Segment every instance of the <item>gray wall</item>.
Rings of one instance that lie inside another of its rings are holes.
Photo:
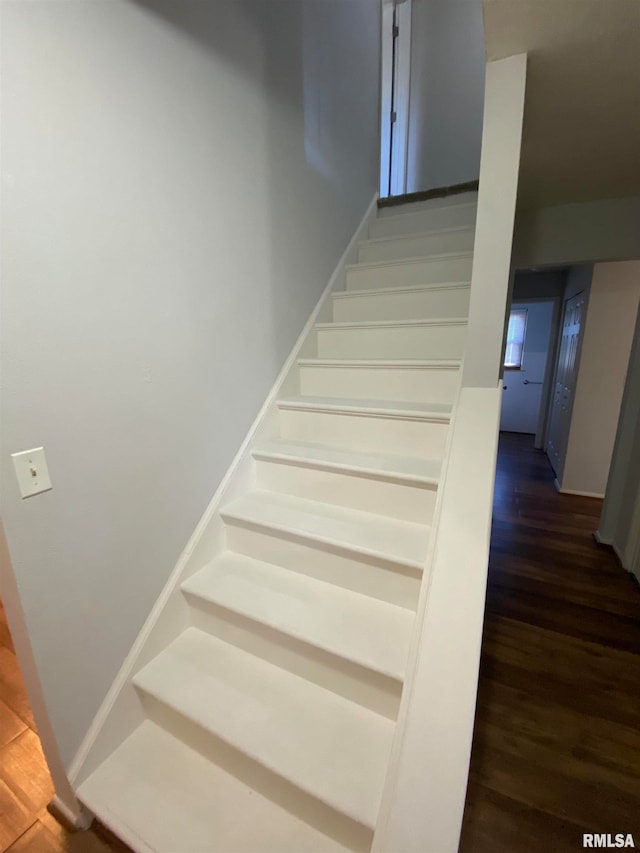
[[[407,191],[411,192],[476,180],[479,176],[484,94],[485,55],[481,0],[412,0],[412,39],[409,137],[407,175]]]
[[[268,3],[258,0],[51,3],[47,0],[8,2],[2,8],[3,288],[2,345],[2,515],[39,673],[64,762],[69,763],[135,637],[250,426],[287,355],[376,190],[378,161],[379,7],[369,0]],[[9,454],[44,444],[53,481],[52,491],[21,502]]]
[[[513,261],[514,266],[521,269],[544,265],[577,264],[588,262],[632,259],[640,257],[640,197],[629,197],[546,207],[533,210],[518,210],[514,230]]]

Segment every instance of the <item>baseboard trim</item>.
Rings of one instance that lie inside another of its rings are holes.
[[[48,812],[64,827],[70,831],[80,831],[87,830],[93,821],[93,815],[83,806],[76,803],[73,809],[63,801],[60,797],[56,795],[47,806]]]
[[[559,493],[563,494],[586,497],[600,500],[604,499],[604,493],[597,493],[580,490],[577,490],[562,488],[556,478],[554,481],[554,486]]]
[[[426,190],[378,199],[378,208],[392,207],[414,202],[422,201],[470,192],[478,191],[479,185],[479,181],[475,180],[449,186],[434,188]]]
[[[617,559],[622,569],[631,574],[637,582],[637,579],[630,568],[626,564],[622,553],[615,542],[603,539],[598,529],[593,532],[593,536],[598,545],[613,553]]]
[[[87,772],[85,768],[105,726],[131,679],[147,645],[172,597],[180,594],[180,583],[211,558],[212,543],[216,542],[215,526],[219,519],[220,505],[233,497],[233,489],[241,486],[252,463],[251,452],[255,443],[267,433],[272,417],[277,410],[276,402],[286,388],[290,375],[298,369],[297,360],[304,355],[305,344],[315,332],[315,327],[325,308],[330,308],[332,292],[344,284],[345,271],[349,262],[356,257],[358,243],[367,231],[370,221],[375,217],[377,193],[370,203],[352,237],[335,267],[330,279],[286,360],[257,416],[201,518],[118,672],[71,763],[68,776],[73,786],[78,786]],[[207,551],[208,557],[201,563],[203,551]]]

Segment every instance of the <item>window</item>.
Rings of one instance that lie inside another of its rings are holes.
[[[513,309],[510,314],[508,325],[504,367],[508,369],[521,369],[522,365],[523,351],[526,331],[527,317],[527,309]]]

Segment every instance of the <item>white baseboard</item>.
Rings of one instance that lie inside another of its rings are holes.
[[[376,214],[377,192],[369,205],[358,227],[338,262],[324,291],[284,364],[250,430],[217,489],[158,598],[90,726],[70,766],[69,777],[75,789],[130,732],[135,726],[135,719],[140,710],[136,698],[126,697],[126,689],[135,674],[152,655],[149,651],[159,645],[164,648],[185,626],[181,620],[185,606],[180,593],[180,583],[213,558],[221,547],[219,509],[221,505],[238,496],[250,481],[252,469],[251,451],[258,441],[271,438],[277,418],[276,401],[292,383],[297,371],[297,359],[305,354],[305,346],[312,337],[315,324],[330,313],[332,292],[344,288],[346,265],[356,260],[358,242],[366,236],[369,224]],[[107,722],[119,702],[121,711],[119,718],[105,730]]]
[[[48,809],[53,816],[62,823],[80,831],[88,829],[93,821],[93,815],[75,800],[72,806],[66,803],[63,799],[56,795],[49,804]]]
[[[557,477],[554,481],[554,486],[559,493],[564,494],[580,496],[599,499],[604,499],[604,493],[598,493],[585,491],[581,490],[577,490],[562,488],[558,482]]]

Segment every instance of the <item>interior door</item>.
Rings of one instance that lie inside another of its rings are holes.
[[[382,7],[382,72],[381,97],[380,198],[404,194],[407,190],[406,184],[409,111],[411,42],[411,0],[384,0]]]
[[[561,480],[568,441],[572,406],[578,371],[578,353],[585,306],[585,294],[581,292],[565,302],[562,329],[553,400],[551,409],[546,451],[558,479]]]
[[[504,371],[504,393],[501,413],[500,430],[505,431],[535,434],[538,428],[540,408],[550,341],[554,305],[553,301],[532,301],[512,304],[512,310],[527,309],[526,331],[522,353],[521,369]]]

